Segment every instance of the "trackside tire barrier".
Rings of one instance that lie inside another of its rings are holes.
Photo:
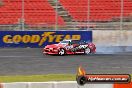
[[[0,88],[132,88],[132,83],[128,84],[87,84],[83,86],[79,86],[76,82],[77,81],[63,81],[61,82],[20,82],[6,83],[0,83]]]

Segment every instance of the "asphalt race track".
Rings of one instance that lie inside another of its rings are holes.
[[[57,56],[43,55],[41,51],[41,49],[34,48],[1,48],[0,51],[0,75],[22,75],[41,74],[63,74],[61,73],[68,74],[76,74],[77,67],[78,68],[81,64],[82,68],[83,66],[87,72],[88,73],[132,73],[132,52],[120,54],[122,53],[116,54],[104,54],[86,55],[75,55]]]

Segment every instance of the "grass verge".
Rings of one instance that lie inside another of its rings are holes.
[[[54,81],[74,81],[76,77],[76,75],[68,74],[49,74],[47,75],[28,75],[30,76],[26,75],[26,76],[23,75],[19,76],[21,75],[17,76],[0,76],[0,82],[39,82]]]
[[[39,82],[54,81],[75,81],[76,77],[76,75],[70,74],[49,74],[47,75],[31,75],[27,76],[29,75],[23,76],[25,75],[13,76],[0,76],[0,82]],[[132,78],[132,73],[131,76]]]

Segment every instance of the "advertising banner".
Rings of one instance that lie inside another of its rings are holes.
[[[0,47],[26,47],[37,48],[44,47],[45,45],[58,43],[59,42],[65,39],[74,39],[86,41],[92,41],[92,31],[0,31]]]

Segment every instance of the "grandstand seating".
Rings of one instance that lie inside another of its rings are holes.
[[[58,0],[65,9],[72,17],[75,21],[87,21],[88,18],[89,18],[90,21],[110,21],[114,18],[119,18],[121,14],[120,15],[121,9],[121,0],[90,0],[90,16],[88,17],[88,0]],[[24,14],[25,20],[25,24],[43,24],[54,25],[56,21],[55,20],[56,13],[53,7],[49,4],[48,0],[25,0],[24,3],[25,9]],[[4,5],[0,7],[0,24],[19,24],[19,22],[22,16],[22,0],[3,0]],[[125,17],[129,16],[132,12],[132,0],[124,0],[124,7],[123,16]],[[65,25],[64,19],[62,17],[58,16],[58,24],[61,25]]]
[[[54,25],[56,21],[55,22],[55,18],[56,14],[54,10],[48,2],[47,0],[25,0],[24,4],[25,8],[24,12],[25,22],[27,24],[43,24]],[[21,19],[22,15],[21,13],[22,11],[22,0],[3,0],[4,2],[4,6],[0,7],[0,24],[18,24],[20,19]],[[59,15],[58,17],[58,24],[60,25],[64,25],[64,21]]]
[[[89,20],[94,21],[109,21],[116,17],[120,17],[121,13],[120,15],[121,9],[121,0],[89,0],[90,1],[89,5],[90,3],[90,11],[89,11],[90,13]],[[77,21],[85,21],[89,18],[87,17],[88,13],[88,0],[63,0],[59,0],[62,5],[63,5],[66,10],[68,10],[69,14]],[[130,0],[124,0],[124,11],[123,16],[126,17],[124,16],[129,16],[130,13],[132,13],[132,1]]]

